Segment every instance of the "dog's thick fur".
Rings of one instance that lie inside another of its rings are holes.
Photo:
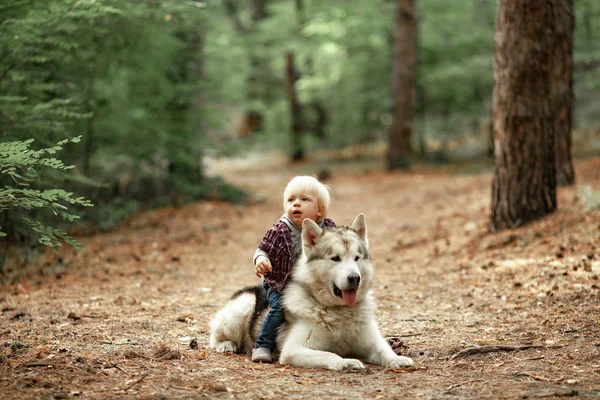
[[[308,219],[304,220],[302,233],[303,255],[293,268],[291,279],[286,285],[281,297],[286,321],[280,328],[278,338],[279,362],[293,365],[336,370],[363,369],[364,365],[360,360],[393,368],[413,366],[413,359],[396,355],[382,336],[375,320],[375,303],[370,291],[373,269],[369,253],[366,221],[363,214],[359,214],[348,228],[331,228],[323,230],[315,223]],[[268,309],[264,289],[259,286],[240,290],[215,316],[211,322],[210,346],[218,352],[251,352]]]

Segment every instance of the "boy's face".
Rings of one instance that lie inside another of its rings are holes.
[[[304,219],[308,218],[316,222],[318,218],[323,215],[323,211],[320,208],[316,196],[305,193],[291,193],[286,200],[286,210],[287,216],[298,228],[302,229],[302,223]]]

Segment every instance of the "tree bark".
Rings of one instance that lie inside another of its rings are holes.
[[[286,55],[286,89],[288,100],[291,120],[292,140],[292,159],[295,161],[301,161],[304,157],[304,150],[302,142],[303,127],[301,113],[301,107],[296,94],[295,85],[298,76],[294,64],[294,56],[292,52],[288,52]]]
[[[265,19],[270,15],[267,8],[268,0],[252,0],[251,5],[251,17],[253,22],[257,22],[261,21]]]
[[[264,100],[270,103],[274,99],[272,93],[273,93],[272,86],[273,81],[271,72],[264,54],[264,49],[268,48],[269,43],[263,40],[259,40],[255,46],[256,51],[250,52],[249,60],[250,70],[247,79],[247,87],[246,100],[250,103],[258,99]],[[224,0],[223,4],[227,15],[228,15],[237,31],[241,35],[251,35],[257,32],[257,25],[271,15],[268,10],[269,0],[252,0],[250,4],[250,12],[251,22],[247,24],[242,23],[240,16],[239,3],[237,0]]]
[[[554,152],[555,128],[555,108],[552,98],[553,65],[555,60],[556,28],[555,8],[558,0],[499,0],[498,7],[494,60],[493,117],[494,131],[494,168],[492,188],[490,231],[514,228],[553,212],[556,208],[556,169]]]
[[[94,109],[89,98],[87,104],[87,111],[93,114],[87,121],[85,140],[83,159],[82,174],[89,178],[91,172],[90,169],[91,160],[93,152],[94,134],[94,115],[93,117]]]
[[[413,121],[413,114],[415,71],[415,54],[416,24],[414,0],[398,0],[395,17],[394,59],[392,83],[393,89],[394,109],[392,115],[392,121],[388,133],[388,145],[387,166],[389,170],[409,168],[411,163],[412,149],[411,141]]]
[[[201,24],[197,29],[193,36],[192,45],[196,55],[191,66],[195,75],[204,81],[205,51],[205,42],[206,30],[204,24]],[[198,113],[201,117],[197,120],[196,131],[202,137],[205,133],[206,127],[204,122],[205,120],[205,103],[204,88],[201,87],[197,89],[195,96],[195,107]],[[198,154],[197,173],[200,181],[203,181],[205,177],[204,174],[203,160],[204,154],[203,149],[197,149]]]
[[[237,4],[235,0],[224,0],[223,4],[226,12],[229,17],[232,21],[236,29],[239,33],[243,33],[248,30],[242,23],[238,13]]]
[[[571,154],[572,130],[573,84],[573,37],[575,24],[573,4],[573,0],[558,0],[556,4],[555,13],[557,22],[556,27],[556,43],[553,70],[554,98],[557,107],[555,133],[555,149],[557,180],[557,186],[574,185],[575,179]]]
[[[295,0],[296,12],[297,20],[297,24],[299,28],[299,29],[306,23],[306,19],[305,10],[304,0]]]

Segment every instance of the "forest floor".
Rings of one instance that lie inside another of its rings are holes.
[[[188,398],[293,399],[372,399],[404,398],[443,399],[600,397],[600,209],[586,212],[579,184],[600,188],[600,158],[576,160],[578,186],[558,189],[558,211],[520,229],[488,234],[491,174],[468,172],[469,168],[416,166],[411,172],[384,173],[378,162],[330,163],[328,183],[332,191],[331,217],[340,225],[348,225],[359,212],[366,214],[376,275],[372,289],[378,304],[377,318],[384,337],[402,340],[402,353],[415,359],[414,369],[388,369],[371,364],[363,371],[345,373],[275,364],[254,364],[247,355],[219,354],[208,348],[210,318],[239,287],[258,283],[250,259],[264,232],[281,216],[281,193],[288,180],[296,174],[317,174],[314,164],[289,165],[275,157],[256,163],[221,163],[215,168],[228,181],[254,193],[252,205],[238,206],[217,202],[194,203],[177,209],[162,209],[138,215],[113,232],[81,237],[87,251],[61,250],[60,260],[50,251],[36,268],[29,268],[0,288],[0,399],[115,398],[170,399]],[[485,353],[457,354],[470,346],[510,346]]]

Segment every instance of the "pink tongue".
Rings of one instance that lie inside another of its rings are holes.
[[[346,305],[351,306],[355,304],[356,303],[356,299],[357,291],[355,290],[345,290],[347,291],[342,291],[342,297]]]

